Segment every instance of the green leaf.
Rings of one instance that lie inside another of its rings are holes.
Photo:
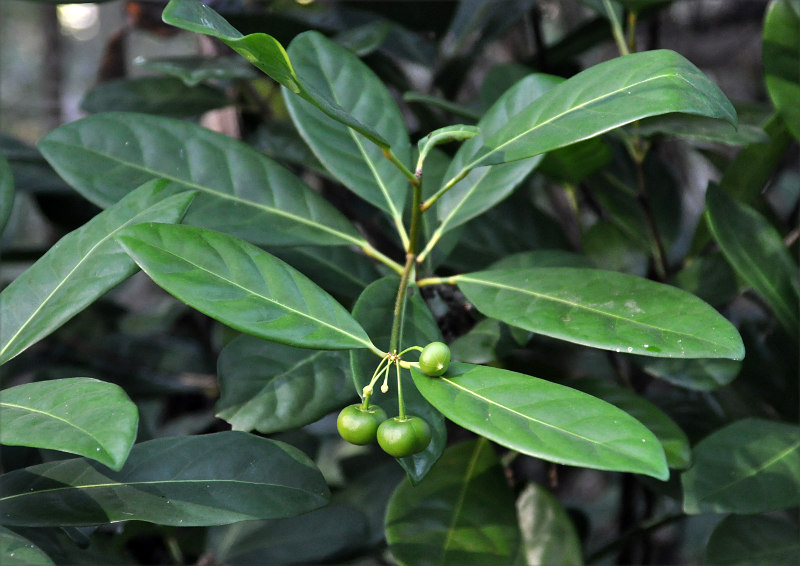
[[[681,478],[684,494],[683,508],[687,514],[708,513],[755,513],[793,507],[800,504],[800,428],[796,425],[750,418],[738,421],[714,432],[695,446],[693,450],[693,465]]]
[[[713,306],[724,305],[731,301],[738,295],[739,291],[735,273],[721,253],[718,252],[694,258],[672,278],[671,284],[690,292]]]
[[[218,374],[222,393],[215,409],[216,415],[231,424],[234,430],[250,431],[254,429],[266,434],[301,427],[313,422],[355,398],[351,385],[349,358],[346,352],[301,349],[261,340],[245,334],[229,343],[222,351],[218,360]]]
[[[387,89],[374,73],[352,53],[316,32],[307,32],[295,37],[288,50],[296,67],[310,88],[332,100],[362,122],[371,124],[386,138],[402,162],[410,162],[410,146],[402,115]],[[334,176],[363,199],[389,214],[398,226],[402,226],[402,214],[406,196],[409,191],[408,180],[385,156],[381,147],[374,145],[345,124],[332,120],[309,102],[284,91],[285,102],[298,130],[317,157]]]
[[[0,562],[7,566],[54,566],[54,563],[48,555],[27,539],[4,527],[0,527]]]
[[[641,423],[623,411],[606,402],[574,389],[508,370],[467,364],[452,364],[447,373],[439,378],[429,378],[413,367],[411,373],[420,392],[448,418],[461,426],[511,449],[528,455],[563,464],[597,469],[641,473],[664,480],[670,477],[664,452],[657,438]]]
[[[758,564],[768,564],[776,566],[792,566],[796,564],[800,553],[800,539],[797,535],[797,526],[791,522],[767,516],[749,515],[744,516],[730,515],[721,521],[712,533],[705,550],[704,563],[722,566],[748,566]]]
[[[150,223],[129,228],[119,235],[118,239],[137,264],[159,285],[180,300],[209,316],[237,330],[261,338],[299,347],[326,349],[374,348],[365,331],[341,305],[304,275],[277,258],[251,244],[229,235],[191,226]]]
[[[765,298],[780,322],[793,336],[798,337],[798,311],[800,307],[800,283],[798,269],[780,235],[770,223],[753,209],[731,198],[720,188],[710,185],[706,195],[706,219],[712,234],[719,244],[723,253],[736,272],[750,285]]]
[[[775,107],[796,139],[800,139],[800,16],[787,0],[773,0],[768,7],[764,23],[764,32],[762,54],[767,91]]]
[[[443,188],[454,180],[461,179],[438,200],[437,214],[440,224],[437,233],[449,231],[487,210],[508,196],[538,164],[540,159],[496,167],[481,168],[473,171],[475,156],[481,152],[487,140],[503,129],[516,114],[564,80],[560,78],[544,74],[533,74],[519,81],[497,100],[476,125],[480,132],[459,148],[445,174]]]
[[[141,78],[123,79],[99,83],[89,90],[81,102],[81,109],[91,113],[110,111],[125,111],[177,117],[196,117],[208,111],[232,104],[222,90],[206,85],[190,87],[180,80],[169,77],[139,77]]]
[[[386,538],[393,557],[402,564],[466,566],[470,565],[509,564],[520,542],[513,497],[498,459],[489,443],[481,439],[458,444],[448,449],[423,482],[416,486],[404,481],[400,483],[389,502],[386,517]]]
[[[699,142],[721,143],[729,145],[742,146],[752,144],[766,143],[769,139],[763,129],[749,124],[740,124],[736,126],[723,121],[711,118],[681,114],[668,114],[646,119],[636,123],[631,129],[631,134],[647,137],[662,135],[681,138]]]
[[[452,359],[475,364],[480,364],[492,362],[501,359],[510,352],[516,345],[507,326],[495,319],[485,319],[480,321],[466,333],[455,339],[450,345]]]
[[[204,81],[212,79],[218,80],[233,79],[251,79],[257,77],[257,73],[249,63],[237,55],[216,57],[188,56],[149,58],[139,56],[134,59],[134,65],[147,70],[167,74],[179,78],[188,86],[195,86]]]
[[[197,191],[199,196],[185,219],[187,223],[231,233],[260,245],[294,245],[301,244],[334,245],[362,244],[363,240],[349,221],[330,204],[291,173],[244,143],[187,122],[140,114],[106,113],[92,116],[54,129],[39,142],[39,148],[58,173],[88,199],[101,206],[107,206],[119,200],[133,188],[154,177],[165,178]]]
[[[365,256],[355,253],[350,247],[326,247],[296,246],[271,248],[270,252],[305,274],[334,296],[354,300],[358,297],[365,287],[381,276],[373,261]]]
[[[104,294],[136,271],[136,266],[114,239],[115,235],[127,226],[148,221],[174,222],[180,220],[194,195],[186,191],[166,198],[176,188],[163,181],[153,181],[132,192],[117,204],[97,216],[80,228],[65,236],[26,271],[0,292],[0,310],[4,319],[0,329],[0,363],[4,363],[31,345],[48,335]]]
[[[742,365],[741,361],[726,359],[677,359],[642,357],[637,357],[633,360],[645,370],[648,374],[683,388],[700,391],[710,391],[724,386],[732,382],[740,372]]]
[[[430,405],[417,390],[407,371],[401,370],[401,377],[406,413],[423,417],[431,427],[432,441],[424,451],[398,461],[415,484],[422,480],[445,449],[447,441],[445,422],[440,412]],[[383,345],[388,349],[393,318],[393,311],[399,280],[394,277],[385,277],[374,282],[364,290],[353,308],[353,316],[361,323],[375,343]],[[424,345],[433,341],[441,340],[441,334],[434,318],[417,288],[412,287],[407,303],[402,332],[400,350],[415,345]],[[368,384],[380,359],[366,350],[352,350],[351,355],[351,372],[356,392],[360,395],[364,386]],[[390,417],[398,414],[396,374],[393,368],[389,376],[389,390],[387,394],[380,393],[380,383],[371,398],[372,402],[382,407]]]
[[[592,268],[593,264],[586,256],[565,250],[555,249],[538,249],[510,254],[488,266],[493,270],[544,267],[563,267]]]
[[[483,148],[470,159],[467,166],[471,167],[508,162],[530,157],[592,137],[644,118],[674,112],[705,116],[737,123],[735,110],[723,93],[695,66],[676,52],[665,50],[654,50],[624,56],[598,64],[572,77],[556,87],[527,107],[511,117],[506,126],[491,136],[487,136]]]
[[[363,513],[351,507],[333,504],[296,517],[259,521],[246,521],[210,529],[209,534],[208,549],[219,563],[234,566],[250,566],[256,564],[315,564],[330,563],[337,558],[346,556],[363,545],[363,539],[366,533],[366,520]]]
[[[539,172],[558,182],[576,185],[594,173],[608,165],[612,158],[612,154],[609,145],[601,138],[591,138],[547,153],[539,166]]]
[[[329,498],[329,491],[321,474],[310,459],[297,449],[283,443],[236,431],[228,431],[206,435],[157,439],[135,445],[124,467],[118,473],[82,458],[51,462],[13,471],[0,476],[0,523],[13,526],[86,526],[119,521],[144,521],[163,525],[184,526],[219,525],[249,520],[288,517],[307,512],[325,505]]]
[[[673,469],[684,469],[688,467],[691,461],[691,451],[689,441],[685,433],[668,415],[647,399],[637,394],[633,390],[616,385],[606,380],[595,378],[570,379],[569,385],[579,390],[599,398],[617,407],[636,419],[647,427],[658,439],[664,450],[669,467]]]
[[[93,379],[80,377],[24,384],[0,391],[0,444],[52,449],[79,455],[95,460],[115,470],[121,469],[136,438],[138,421],[138,409],[119,386]]]
[[[389,148],[389,143],[370,127],[360,122],[327,97],[306,87],[305,78],[298,77],[286,52],[280,43],[273,37],[264,33],[256,33],[244,36],[211,8],[196,0],[170,0],[161,17],[165,23],[186,30],[218,38],[277,82],[317,107],[330,117],[357,131],[382,148]]]
[[[569,268],[531,268],[487,271],[455,276],[455,280],[468,299],[482,313],[517,327],[567,341],[603,349],[660,357],[718,357],[741,359],[744,355],[744,348],[737,330],[714,309],[696,297],[676,288],[625,274],[591,269]]]
[[[419,140],[417,144],[419,155],[416,169],[421,170],[424,162],[429,152],[436,146],[457,141],[462,141],[470,139],[476,136],[479,132],[479,128],[474,126],[459,124],[442,127],[430,133]]]
[[[544,488],[531,482],[521,493],[516,504],[522,538],[522,542],[520,550],[524,557],[523,563],[529,566],[557,565],[566,566],[580,566],[584,564],[580,540],[577,535],[575,528],[568,514],[555,497]]]
[[[12,170],[4,156],[0,153],[0,233],[1,235],[10,216],[14,201],[15,192],[14,191],[14,180]]]

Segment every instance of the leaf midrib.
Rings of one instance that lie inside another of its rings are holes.
[[[90,432],[73,422],[52,413],[34,408],[5,401],[0,401],[0,407],[8,407],[39,414],[61,422],[79,431],[96,442],[105,454],[110,455],[103,445],[102,441],[98,440],[98,438]]]
[[[365,342],[363,338],[358,337],[338,327],[316,318],[293,307],[287,305],[263,295],[240,284],[208,269],[175,253],[168,249],[135,237],[128,236],[144,244],[152,247],[174,258],[233,286],[286,310],[331,329],[345,336],[349,337],[368,348],[372,346],[371,342]],[[149,270],[142,266],[142,269],[149,274]],[[278,264],[277,268],[282,269]],[[294,276],[291,280],[295,281]]]
[[[63,141],[46,140],[48,143],[62,145],[69,147],[77,147],[82,150],[93,155],[99,156],[108,160],[151,175],[155,178],[162,178],[220,198],[263,210],[267,212],[316,229],[327,233],[360,247],[365,245],[366,241],[337,230],[331,227],[297,215],[289,213],[277,207],[271,207],[264,204],[244,199],[235,195],[214,190],[207,186],[201,185],[191,180],[182,179],[164,172],[154,170],[141,164],[123,160],[111,154],[101,152],[94,148]],[[226,164],[230,164],[226,154]]]
[[[446,563],[444,559],[448,552],[448,547],[453,533],[461,512],[469,485],[469,481],[472,477],[473,471],[477,464],[478,458],[485,443],[479,443],[476,447],[464,472],[464,481],[461,482],[461,486],[456,503],[453,508],[452,518],[446,532],[445,540],[442,545],[442,556],[441,563]]]
[[[7,501],[20,497],[31,496],[36,496],[47,493],[56,493],[61,491],[99,489],[130,486],[149,485],[200,483],[212,484],[217,483],[227,483],[273,487],[275,487],[305,493],[313,493],[312,491],[297,487],[274,483],[249,481],[233,479],[210,479],[186,479],[119,482],[100,483],[76,486],[71,485],[33,491],[28,491],[8,496],[0,497],[0,502]],[[194,503],[190,501],[187,503]]]
[[[696,335],[664,328],[634,320],[613,313],[607,312],[602,310],[530,290],[490,281],[471,278],[469,276],[459,275],[455,277],[455,281],[464,281],[488,287],[493,287],[499,289],[533,296],[533,297],[567,305],[575,309],[588,311],[600,315],[619,320],[651,330],[667,333],[675,336],[690,337],[701,343],[723,348],[727,350],[727,346],[723,344],[705,339]]]
[[[398,211],[392,199],[384,180],[377,170],[375,165],[367,154],[361,135],[353,128],[345,125],[345,129],[354,143],[373,176],[390,210],[391,217],[397,220],[402,220],[402,216]],[[324,66],[320,64],[320,69],[330,89],[330,93],[334,101],[339,107],[344,108],[337,93],[333,87],[335,83]]]

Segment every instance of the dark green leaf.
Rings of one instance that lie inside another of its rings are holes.
[[[569,385],[584,392],[599,398],[617,407],[636,419],[647,427],[660,441],[665,453],[669,467],[673,469],[684,469],[688,467],[691,461],[691,452],[688,438],[681,428],[665,413],[652,403],[630,389],[618,386],[606,380],[593,378],[571,379]]]
[[[244,143],[187,122],[140,114],[106,113],[92,116],[53,130],[39,142],[39,148],[56,170],[85,197],[101,206],[107,206],[119,200],[134,187],[154,177],[163,177],[197,191],[199,196],[185,219],[188,223],[231,233],[258,244],[267,245],[315,244],[320,245],[360,245],[364,241],[349,221],[331,205],[291,173]]]
[[[296,517],[259,521],[246,521],[227,526],[215,527],[209,531],[208,549],[219,563],[234,566],[251,566],[255,564],[318,564],[327,563],[339,557],[344,556],[363,545],[366,532],[366,519],[360,511],[351,507],[333,504]]]
[[[695,258],[675,275],[671,283],[678,287],[688,291],[714,306],[725,305],[736,297],[739,291],[735,274],[721,253],[717,253]]]
[[[557,463],[598,469],[641,473],[665,480],[669,475],[664,452],[657,438],[641,423],[623,411],[606,402],[574,389],[522,374],[496,368],[452,363],[447,373],[439,378],[429,378],[413,367],[412,375],[419,391],[447,417],[459,425],[513,450]]]
[[[509,564],[519,544],[519,535],[512,493],[507,484],[503,470],[490,444],[483,439],[458,444],[448,449],[423,482],[416,486],[404,481],[398,486],[389,503],[386,516],[386,537],[392,556],[402,564],[466,566],[470,565]]]
[[[712,533],[705,550],[705,563],[721,566],[750,566],[760,564],[768,564],[774,566],[794,566],[800,556],[800,540],[798,536],[797,525],[785,520],[766,516],[750,515],[730,515],[717,525]]]
[[[797,263],[793,261],[789,252],[780,235],[770,223],[753,209],[731,198],[721,189],[712,185],[708,189],[706,197],[706,219],[712,234],[719,244],[726,258],[741,277],[766,299],[781,324],[794,336],[798,336],[798,311],[800,307],[800,284]]]
[[[370,127],[365,125],[349,114],[334,102],[320,93],[309,90],[304,82],[305,78],[298,77],[286,52],[279,42],[273,37],[264,33],[256,33],[244,36],[211,8],[196,0],[170,0],[162,15],[164,22],[183,29],[197,33],[206,34],[221,40],[258,68],[282,85],[322,110],[325,114],[357,131],[381,147],[388,149],[389,143]]]
[[[611,161],[612,155],[607,143],[600,138],[590,138],[590,139],[549,152],[545,156],[539,167],[539,172],[558,182],[576,185],[592,174],[606,166]]]
[[[468,363],[479,364],[487,363],[501,359],[511,351],[516,345],[507,326],[495,319],[483,319],[465,334],[461,335],[450,344],[452,359]]]
[[[588,268],[593,267],[592,262],[585,256],[565,250],[553,249],[539,249],[511,254],[497,261],[489,266],[491,270],[543,267],[565,267]]]
[[[1,235],[10,216],[14,201],[14,180],[11,168],[4,156],[0,153],[0,233]]]
[[[347,352],[316,351],[296,348],[243,335],[229,343],[221,352],[218,362],[221,395],[215,409],[217,416],[229,422],[234,430],[257,430],[262,433],[272,433],[308,425],[356,397],[352,385]]]
[[[527,158],[592,137],[646,117],[677,112],[723,119],[736,124],[736,114],[734,108],[722,92],[695,66],[676,52],[665,50],[654,50],[624,56],[594,66],[572,77],[511,117],[506,126],[485,139],[484,147],[464,165],[469,168],[481,165],[502,163]]]
[[[631,133],[645,137],[651,137],[657,135],[664,135],[677,137],[700,142],[720,143],[739,146],[766,143],[769,139],[763,129],[749,124],[739,124],[735,126],[729,123],[715,119],[697,116],[678,114],[667,114],[665,115],[646,119],[639,122],[631,128]]]
[[[299,347],[326,349],[374,348],[365,331],[341,305],[304,275],[277,258],[251,244],[229,235],[190,226],[150,223],[127,229],[117,237],[127,252],[154,281],[183,302],[237,330],[261,338]]]
[[[444,193],[437,203],[437,216],[440,222],[437,234],[446,232],[484,212],[509,195],[536,166],[540,159],[502,166],[481,168],[473,171],[475,156],[481,152],[487,140],[503,129],[514,116],[562,81],[561,78],[543,74],[532,74],[518,82],[498,99],[477,124],[479,133],[459,148],[444,176],[445,181],[450,182],[454,179],[461,179],[453,188]]]
[[[698,443],[693,450],[693,466],[682,475],[685,512],[692,514],[705,513],[753,513],[793,507],[800,504],[800,428],[796,425],[751,418],[738,421],[718,430]]]
[[[787,126],[796,139],[800,139],[800,16],[787,0],[773,0],[770,4],[765,17],[762,53],[767,90],[775,107],[782,116]]]
[[[391,22],[384,20],[376,20],[357,27],[350,27],[333,38],[335,42],[360,57],[364,57],[376,51],[384,42],[395,27]]]
[[[398,460],[414,483],[419,482],[427,473],[445,449],[447,438],[443,416],[419,394],[407,371],[403,370],[401,376],[404,403],[407,413],[425,418],[432,430],[432,441],[423,452]],[[393,317],[393,308],[399,282],[398,278],[386,277],[374,282],[364,290],[353,308],[353,315],[369,334],[373,341],[388,349]],[[435,320],[416,287],[412,287],[406,308],[400,350],[415,345],[421,346],[433,341],[441,340],[441,335]],[[366,350],[353,350],[351,354],[351,372],[356,391],[360,395],[364,386],[368,384],[380,359]],[[384,408],[390,417],[398,414],[396,375],[393,367],[388,379],[389,391],[385,394],[380,392],[379,383],[370,401]]]
[[[522,538],[521,552],[524,557],[523,563],[529,566],[557,565],[566,566],[580,566],[584,564],[580,540],[569,516],[555,497],[543,487],[536,484],[529,484],[523,491],[517,500],[517,510]]]
[[[206,85],[191,87],[179,79],[168,77],[140,77],[142,78],[123,79],[99,83],[88,91],[81,103],[81,108],[87,112],[94,113],[110,111],[126,111],[177,117],[194,117],[232,103],[222,90]]]
[[[635,361],[649,374],[683,388],[701,391],[710,391],[731,383],[739,373],[742,365],[741,361],[726,359],[672,359],[645,357],[636,357]]]
[[[235,55],[214,58],[194,56],[151,58],[138,57],[134,59],[134,64],[145,69],[170,75],[179,78],[188,86],[195,86],[208,79],[249,79],[257,77],[257,73],[249,63]]]
[[[65,236],[33,265],[0,293],[0,309],[4,321],[0,328],[0,363],[4,363],[26,348],[49,334],[97,299],[136,271],[136,266],[114,239],[115,235],[127,226],[150,221],[174,222],[180,220],[193,197],[193,193],[185,192],[167,197],[176,188],[163,181],[153,181],[136,190],[80,228]]]
[[[123,465],[137,436],[138,409],[119,386],[89,378],[70,378],[24,384],[0,391],[0,444],[52,449],[79,455],[98,461],[114,470],[119,470]]]
[[[317,32],[306,32],[293,40],[288,51],[296,67],[310,87],[332,100],[362,122],[371,124],[386,138],[401,161],[407,164],[410,159],[410,146],[402,115],[387,89],[374,73],[350,51],[337,45]],[[334,176],[363,199],[388,213],[398,226],[402,226],[402,213],[406,196],[410,192],[408,180],[384,155],[383,150],[346,125],[332,120],[313,105],[285,90],[284,98],[293,120],[300,133],[317,157]]]
[[[163,525],[186,526],[218,525],[250,520],[294,516],[322,506],[330,499],[327,485],[312,461],[300,451],[286,444],[240,432],[231,431],[199,436],[158,439],[135,445],[122,471],[112,472],[103,466],[82,458],[46,463],[0,475],[0,522],[14,526],[85,526],[118,521],[144,521]]]
[[[458,286],[480,312],[508,324],[556,338],[603,349],[661,357],[718,357],[741,359],[744,354],[741,338],[735,328],[714,309],[696,297],[676,288],[629,275],[598,270],[574,268],[532,268],[524,269],[487,271],[455,276]]]
[[[53,566],[54,563],[49,556],[29,540],[3,527],[0,527],[0,561],[7,566]]]

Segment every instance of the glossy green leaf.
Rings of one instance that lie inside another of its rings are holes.
[[[231,233],[260,245],[293,245],[302,244],[335,245],[361,244],[363,240],[349,221],[330,204],[287,170],[242,142],[187,122],[140,114],[105,113],[88,117],[53,130],[39,142],[39,148],[54,168],[85,197],[101,206],[107,206],[119,200],[133,188],[154,177],[165,178],[197,191],[198,196],[186,219],[188,223]]]
[[[695,66],[676,52],[665,50],[656,50],[631,54],[598,64],[570,78],[524,109],[512,116],[507,125],[485,139],[484,147],[472,157],[466,165],[471,168],[481,165],[502,163],[527,158],[592,137],[643,118],[674,112],[705,116],[737,123],[735,110],[723,93]]]
[[[400,483],[389,502],[386,517],[386,538],[393,557],[401,564],[418,566],[429,565],[450,565],[459,566],[497,564],[509,564],[517,549],[519,538],[513,495],[508,485],[501,465],[490,443],[482,439],[458,444],[449,448],[422,483],[416,486],[404,481]]]
[[[786,423],[751,418],[738,421],[716,431],[696,445],[693,450],[693,466],[681,477],[684,495],[683,507],[686,513],[754,513],[794,507],[800,504],[800,427]]]
[[[410,149],[407,131],[400,111],[387,89],[373,71],[352,53],[316,32],[307,32],[293,39],[288,51],[296,68],[310,88],[334,101],[361,122],[370,124],[388,140],[399,159],[410,167]],[[402,225],[402,213],[406,196],[410,192],[408,180],[384,155],[383,150],[346,125],[332,120],[312,104],[284,90],[284,98],[295,125],[317,157],[334,176],[363,199],[388,213],[398,225]]]
[[[416,385],[425,398],[455,423],[513,450],[557,463],[603,470],[624,471],[646,474],[663,480],[669,477],[664,451],[656,437],[641,423],[623,411],[604,401],[577,390],[523,374],[497,368],[464,364],[452,364],[447,373],[439,378],[429,378],[416,369],[411,370]]]
[[[195,86],[206,80],[215,79],[219,80],[232,79],[251,79],[256,77],[257,73],[248,62],[237,56],[233,55],[212,58],[199,56],[190,56],[147,58],[139,56],[134,59],[134,65],[147,70],[166,74],[179,78],[188,86]]]
[[[363,513],[351,507],[333,504],[296,517],[259,521],[246,521],[210,529],[207,547],[219,563],[234,566],[251,566],[255,564],[316,564],[329,563],[352,552],[363,545],[363,539],[366,533],[366,520]]]
[[[163,181],[153,181],[132,192],[117,204],[100,214],[80,228],[65,236],[26,271],[0,292],[0,309],[3,319],[0,329],[0,363],[4,363],[34,343],[46,336],[136,271],[136,266],[114,239],[115,235],[127,226],[149,221],[172,222],[180,220],[194,195],[187,191],[168,197],[176,189]]]
[[[704,563],[722,566],[750,566],[760,564],[767,564],[775,566],[794,566],[800,556],[800,540],[796,525],[788,521],[773,517],[753,515],[730,515],[717,525],[712,533],[705,550]]]
[[[628,388],[621,387],[603,379],[591,378],[572,379],[568,382],[570,386],[601,399],[617,407],[636,419],[647,427],[661,443],[665,453],[669,467],[673,469],[684,469],[688,467],[691,461],[691,452],[689,440],[681,428],[665,413],[650,401]]]
[[[496,167],[485,167],[473,171],[475,156],[481,152],[487,140],[503,129],[513,117],[555,86],[564,81],[560,78],[544,74],[533,74],[519,81],[496,101],[477,124],[479,133],[461,146],[451,162],[444,176],[446,183],[456,179],[461,179],[438,200],[436,212],[440,225],[436,232],[444,233],[473,218],[496,204],[511,193],[536,166],[540,159]]]
[[[124,248],[146,273],[159,285],[185,303],[231,327],[257,337],[299,347],[329,349],[374,348],[365,331],[341,305],[304,275],[277,258],[251,244],[229,235],[190,226],[151,223],[129,228],[117,236]]]
[[[748,206],[736,201],[719,188],[711,185],[706,193],[706,219],[712,234],[719,244],[725,257],[740,276],[766,299],[781,324],[796,337],[798,333],[798,312],[800,308],[800,277],[797,264],[792,258],[779,233],[765,218]]]
[[[767,91],[775,107],[796,139],[800,139],[800,16],[788,0],[773,0],[768,7],[764,23],[764,32],[762,53]]]
[[[12,170],[4,156],[0,153],[0,233],[1,235],[10,216],[14,201],[14,180]]]
[[[257,430],[262,433],[271,433],[300,427],[311,423],[356,398],[350,375],[349,357],[346,352],[300,349],[243,335],[229,343],[220,353],[217,369],[220,382],[221,394],[215,409],[216,415],[229,423],[234,430]]]
[[[479,128],[475,126],[460,124],[441,127],[420,139],[417,144],[419,155],[416,169],[420,170],[427,156],[433,148],[439,145],[458,141],[462,141],[470,139],[476,136],[479,132]]]
[[[665,115],[646,119],[639,122],[631,128],[631,133],[639,136],[650,137],[661,135],[681,138],[699,142],[720,143],[737,146],[765,143],[770,139],[761,128],[748,124],[738,124],[738,126],[719,120],[711,118],[681,114],[667,114]]]
[[[484,314],[520,328],[576,343],[609,350],[660,357],[709,358],[719,357],[741,359],[745,353],[741,339],[735,328],[713,308],[694,296],[676,288],[625,274],[598,270],[574,268],[531,268],[487,271],[455,276],[455,280],[470,302]]]
[[[170,0],[162,15],[164,22],[179,28],[197,33],[206,34],[221,40],[254,65],[289,90],[316,106],[330,117],[357,131],[381,147],[388,148],[389,144],[375,130],[359,121],[323,94],[307,88],[304,77],[298,77],[286,52],[280,43],[273,37],[264,33],[255,33],[244,36],[211,8],[196,0]]]
[[[24,384],[0,391],[0,444],[53,449],[83,456],[97,461],[115,470],[119,470],[123,465],[137,436],[138,410],[122,388],[116,385],[89,378],[80,377]]]
[[[553,249],[539,249],[511,254],[495,262],[489,266],[492,270],[543,267],[565,267],[588,268],[594,267],[592,263],[586,256],[565,250]]]
[[[0,527],[0,562],[7,566],[52,566],[55,564],[50,557],[38,547],[27,539],[4,527]]]
[[[521,563],[531,566],[557,565],[566,566],[580,566],[584,564],[580,539],[568,514],[555,497],[542,486],[531,483],[521,493],[516,504],[522,538],[521,553],[524,557]]]
[[[295,246],[291,247],[270,248],[269,252],[285,261],[309,277],[334,296],[355,300],[367,285],[379,278],[380,274],[372,260],[363,255],[355,253],[350,247],[327,247]]]
[[[742,366],[742,362],[737,360],[723,359],[678,359],[643,357],[633,359],[648,374],[683,388],[700,391],[710,391],[731,383],[738,375]]]
[[[422,480],[445,449],[447,438],[445,423],[441,413],[429,404],[416,389],[407,371],[403,370],[401,374],[402,392],[407,413],[425,418],[432,430],[432,441],[424,451],[398,461],[414,483]],[[373,342],[388,350],[393,317],[393,311],[399,280],[391,276],[376,281],[366,288],[353,307],[353,315],[369,334]],[[441,334],[430,310],[416,288],[412,287],[406,308],[400,350],[415,345],[424,345],[433,341],[441,340]],[[352,350],[351,355],[351,372],[356,391],[360,395],[364,386],[368,384],[380,360],[373,354],[365,350]],[[393,368],[388,380],[389,390],[387,394],[381,393],[379,384],[370,400],[384,409],[390,417],[398,414],[396,374]],[[408,354],[408,359],[416,359],[412,354]]]
[[[178,117],[196,117],[206,112],[231,104],[223,90],[206,85],[190,87],[180,80],[170,77],[138,77],[140,78],[122,79],[99,83],[88,91],[81,102],[81,108],[87,112],[94,113],[112,111],[140,112],[150,114]]]
[[[609,146],[602,138],[591,138],[547,153],[539,166],[539,172],[558,182],[576,185],[610,163],[612,156]]]
[[[329,491],[321,474],[310,459],[297,449],[283,443],[236,431],[228,431],[206,435],[157,439],[135,445],[122,471],[116,472],[82,458],[51,462],[13,471],[0,476],[0,523],[13,526],[85,526],[120,521],[144,521],[163,525],[186,526],[219,525],[248,520],[287,517],[304,513],[325,505],[329,498]]]

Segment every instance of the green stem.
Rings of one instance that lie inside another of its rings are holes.
[[[375,259],[386,265],[401,276],[405,268],[399,264],[376,249],[372,245],[367,242],[361,242],[360,246],[362,250],[366,255]]]
[[[623,32],[622,27],[612,6],[610,0],[602,0],[610,21],[612,29],[612,34],[618,47],[618,49],[621,55],[629,55],[629,50]]]
[[[439,198],[467,175],[471,170],[471,168],[464,168],[459,174],[450,179],[448,182],[433,195],[426,200],[421,206],[421,210],[423,212],[431,207]]]
[[[382,150],[385,157],[398,168],[414,187],[420,187],[420,178],[405,165],[394,153],[391,148],[386,148]]]
[[[456,276],[452,276],[448,277],[430,277],[424,278],[417,280],[416,285],[419,287],[434,285],[456,285],[457,281]]]
[[[398,417],[401,419],[405,419],[406,417],[402,391],[401,376],[400,369],[399,365],[395,364],[396,367],[397,383],[398,413]]]

